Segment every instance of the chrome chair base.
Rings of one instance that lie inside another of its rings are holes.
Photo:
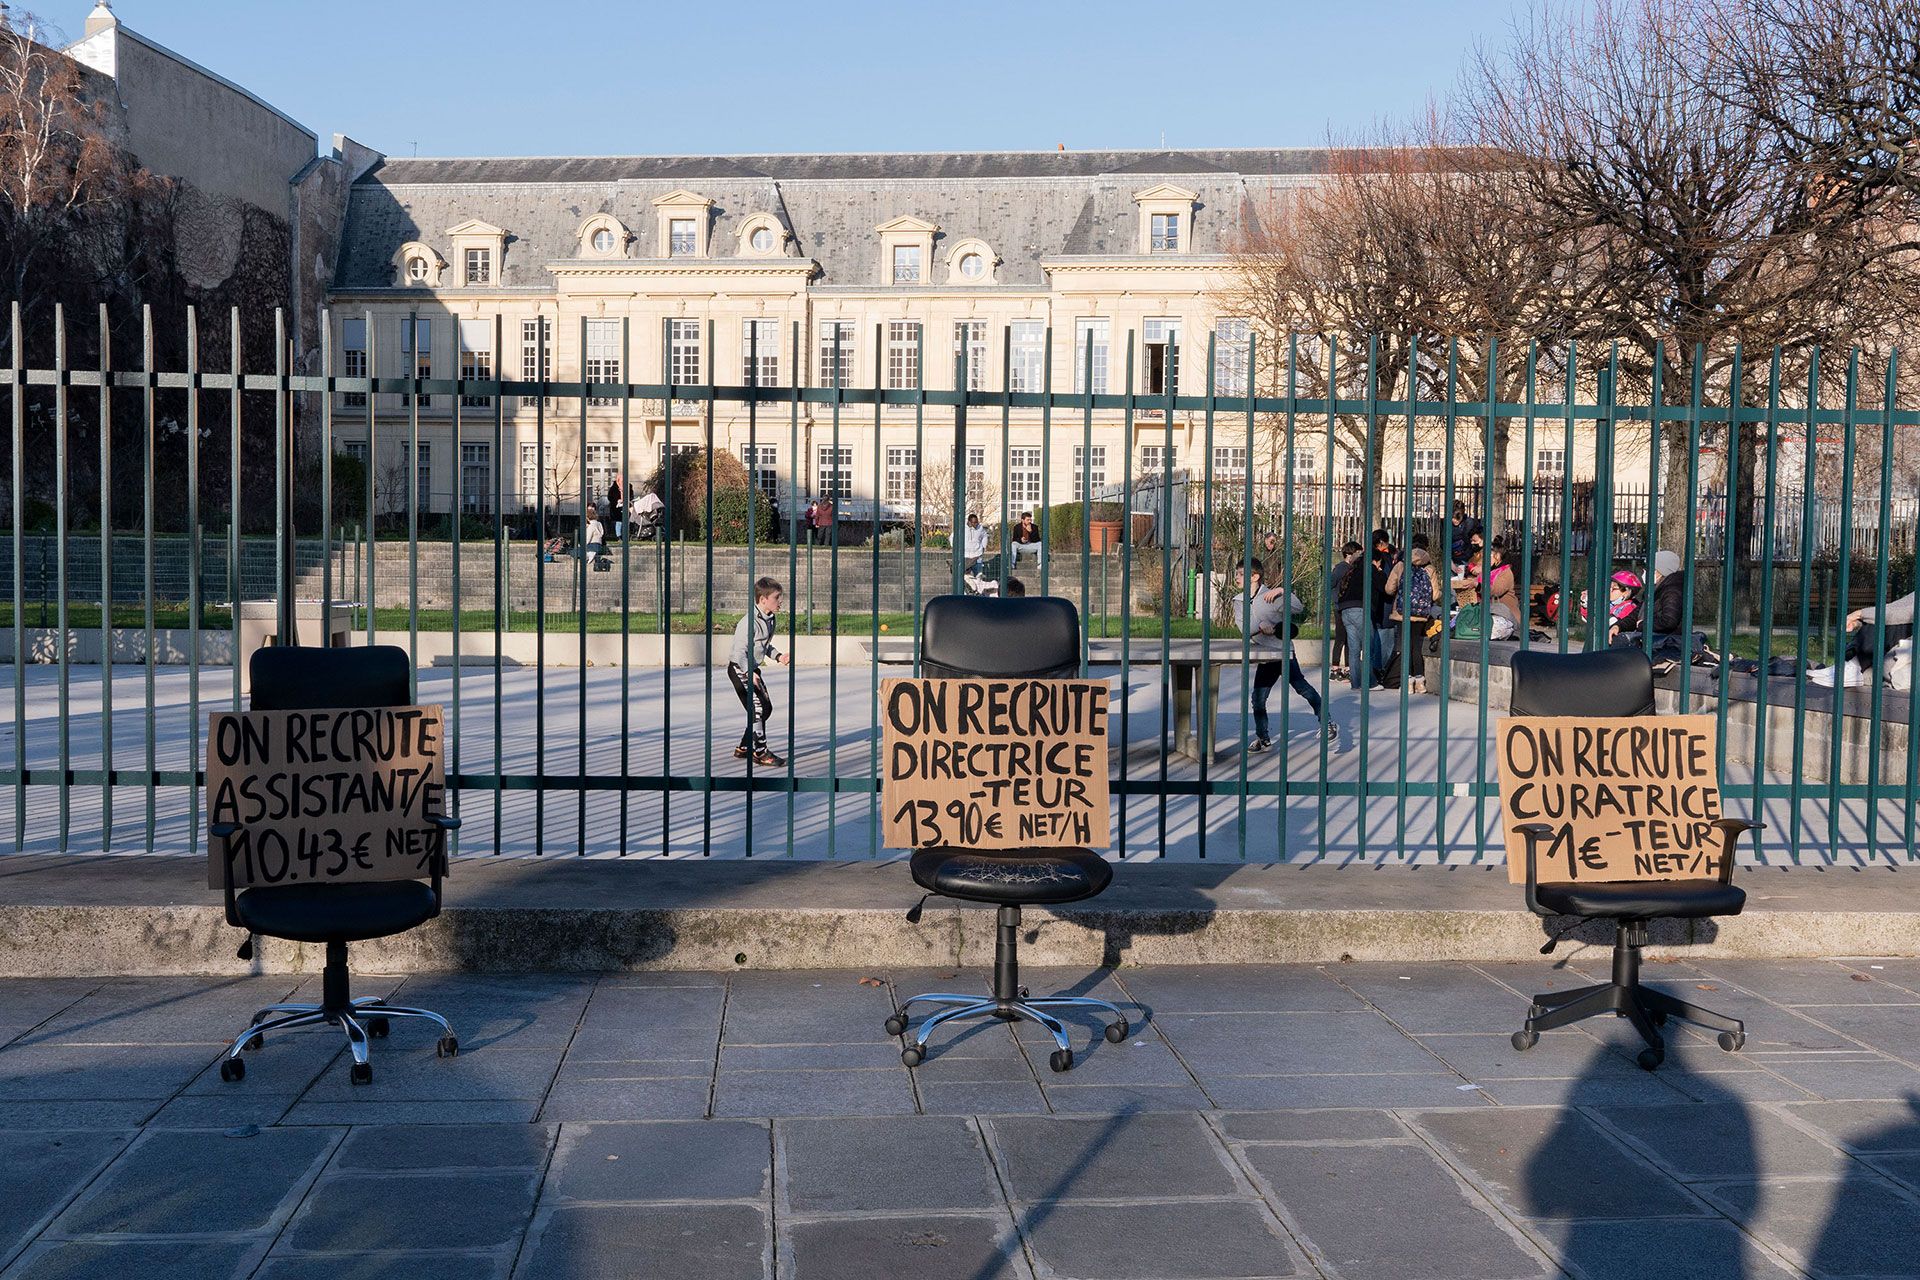
[[[1046,1010],[1051,1009],[1092,1008],[1106,1011],[1116,1019],[1105,1028],[1105,1038],[1111,1043],[1122,1043],[1130,1032],[1130,1025],[1123,1011],[1108,1001],[1086,997],[1057,996],[1028,996],[1023,992],[1011,999],[949,993],[931,993],[912,996],[902,1002],[895,1014],[886,1021],[885,1029],[888,1035],[902,1035],[907,1031],[907,1009],[916,1002],[948,1006],[924,1019],[911,1043],[902,1049],[902,1062],[911,1068],[926,1060],[928,1040],[935,1029],[944,1024],[977,1017],[996,1017],[1008,1022],[1023,1019],[1042,1025],[1051,1035],[1057,1047],[1048,1062],[1054,1072],[1064,1072],[1073,1066],[1073,1054],[1064,1024]]]
[[[343,1008],[330,1009],[322,1004],[283,1003],[266,1006],[253,1015],[246,1030],[232,1041],[220,1064],[221,1079],[231,1082],[245,1078],[245,1052],[262,1048],[266,1034],[326,1023],[339,1027],[346,1037],[352,1060],[349,1077],[354,1084],[371,1083],[370,1039],[385,1038],[393,1018],[414,1018],[427,1020],[439,1026],[441,1035],[436,1045],[437,1057],[457,1056],[459,1045],[450,1023],[442,1016],[429,1010],[389,1004],[379,996],[354,998]]]

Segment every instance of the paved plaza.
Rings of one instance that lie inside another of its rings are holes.
[[[435,1059],[430,1034],[402,1025],[375,1048],[373,1084],[350,1086],[336,1032],[306,1031],[268,1042],[240,1084],[224,1084],[211,1065],[224,1037],[257,1006],[318,985],[295,978],[109,978],[0,981],[0,1269],[5,1280],[118,1275],[161,1278],[699,1277],[1164,1280],[1315,1275],[1348,1279],[1920,1277],[1920,960],[1650,962],[1652,981],[1747,1020],[1748,1047],[1735,1056],[1676,1026],[1665,1067],[1652,1076],[1635,1068],[1625,1025],[1589,1021],[1517,1054],[1507,1042],[1532,993],[1582,984],[1604,972],[1605,952],[1580,948],[1566,965],[1350,965],[1032,970],[1032,987],[1103,995],[1130,1009],[1134,1034],[1112,1046],[1090,1021],[1074,1024],[1078,1065],[1062,1076],[1046,1069],[1044,1033],[986,1023],[938,1040],[929,1062],[910,1074],[880,1025],[896,998],[921,990],[984,987],[980,970],[419,976],[359,983],[447,1013],[463,1039],[457,1059]]]

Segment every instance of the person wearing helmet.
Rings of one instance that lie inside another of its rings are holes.
[[[1622,635],[1639,630],[1641,615],[1640,595],[1642,583],[1638,575],[1623,569],[1613,574],[1609,582],[1608,627],[1608,644],[1615,644]]]

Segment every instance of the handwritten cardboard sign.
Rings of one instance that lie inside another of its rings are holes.
[[[896,678],[882,681],[884,842],[897,849],[942,846],[992,849],[1068,845],[1099,850],[1109,844],[1108,685],[1104,680],[938,679]]]
[[[207,747],[207,786],[209,823],[235,823],[240,829],[230,842],[209,840],[209,886],[223,885],[223,863],[230,846],[235,886],[425,878],[443,852],[444,833],[427,819],[444,812],[442,707],[426,706],[211,714]]]
[[[1556,834],[1541,846],[1537,875],[1542,882],[1659,880],[1717,878],[1729,841],[1713,824],[1721,815],[1716,749],[1716,720],[1710,715],[1613,718],[1505,717],[1498,725],[1498,766],[1510,882],[1526,881],[1526,840],[1517,828],[1525,823],[1546,823]]]

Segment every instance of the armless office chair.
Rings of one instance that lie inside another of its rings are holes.
[[[226,922],[250,932],[238,956],[251,959],[254,934],[325,945],[321,1004],[273,1004],[257,1012],[244,1032],[234,1040],[220,1065],[223,1080],[240,1081],[246,1072],[242,1051],[261,1048],[265,1033],[327,1022],[345,1032],[353,1060],[349,1076],[354,1085],[372,1082],[368,1037],[385,1038],[392,1018],[424,1018],[440,1027],[437,1056],[454,1057],[460,1047],[449,1023],[438,1013],[350,995],[347,943],[399,934],[437,916],[441,907],[444,847],[426,882],[415,880],[265,885],[234,891],[231,847],[223,864]],[[251,708],[256,711],[410,706],[409,655],[397,646],[339,648],[287,647],[260,648],[251,657]],[[240,829],[233,823],[212,825],[210,836],[224,843]],[[439,816],[429,819],[446,834],[458,828],[459,819]]]
[[[909,922],[918,922],[926,897],[939,896],[997,905],[997,932],[992,997],[946,993],[920,994],[905,1000],[884,1025],[889,1036],[906,1033],[908,1007],[918,1002],[946,1006],[926,1019],[901,1056],[909,1068],[924,1062],[930,1035],[941,1024],[987,1015],[1009,1021],[1026,1018],[1048,1029],[1057,1045],[1049,1064],[1056,1073],[1071,1069],[1074,1058],[1064,1024],[1047,1010],[1066,1008],[1098,1008],[1118,1019],[1104,1030],[1108,1042],[1121,1043],[1130,1032],[1128,1021],[1117,1007],[1099,999],[1065,996],[1030,997],[1018,981],[1017,945],[1022,905],[1068,903],[1099,895],[1112,880],[1112,866],[1094,852],[1073,848],[982,850],[933,847],[912,853],[911,875],[927,893],[908,913]],[[1057,597],[1009,598],[942,596],[929,601],[924,616],[921,674],[925,677],[1072,678],[1079,675],[1079,622],[1073,603]]]
[[[1616,926],[1611,981],[1578,989],[1534,996],[1524,1028],[1511,1036],[1514,1048],[1523,1052],[1537,1044],[1538,1033],[1608,1012],[1627,1018],[1646,1043],[1636,1058],[1642,1069],[1655,1070],[1665,1058],[1660,1028],[1671,1016],[1717,1031],[1720,1048],[1735,1052],[1745,1044],[1743,1023],[1639,984],[1640,952],[1648,941],[1648,921],[1664,918],[1707,918],[1740,914],[1745,902],[1744,891],[1730,883],[1735,845],[1741,835],[1762,825],[1723,817],[1716,822],[1727,840],[1718,878],[1665,881],[1539,883],[1537,874],[1538,846],[1554,835],[1551,826],[1535,822],[1518,827],[1527,840],[1526,903],[1540,917],[1577,917],[1554,932],[1540,951],[1549,955],[1561,939],[1589,920],[1612,920]],[[1512,714],[1525,716],[1638,716],[1655,714],[1653,671],[1640,650],[1617,649],[1564,655],[1521,650],[1512,657]]]

